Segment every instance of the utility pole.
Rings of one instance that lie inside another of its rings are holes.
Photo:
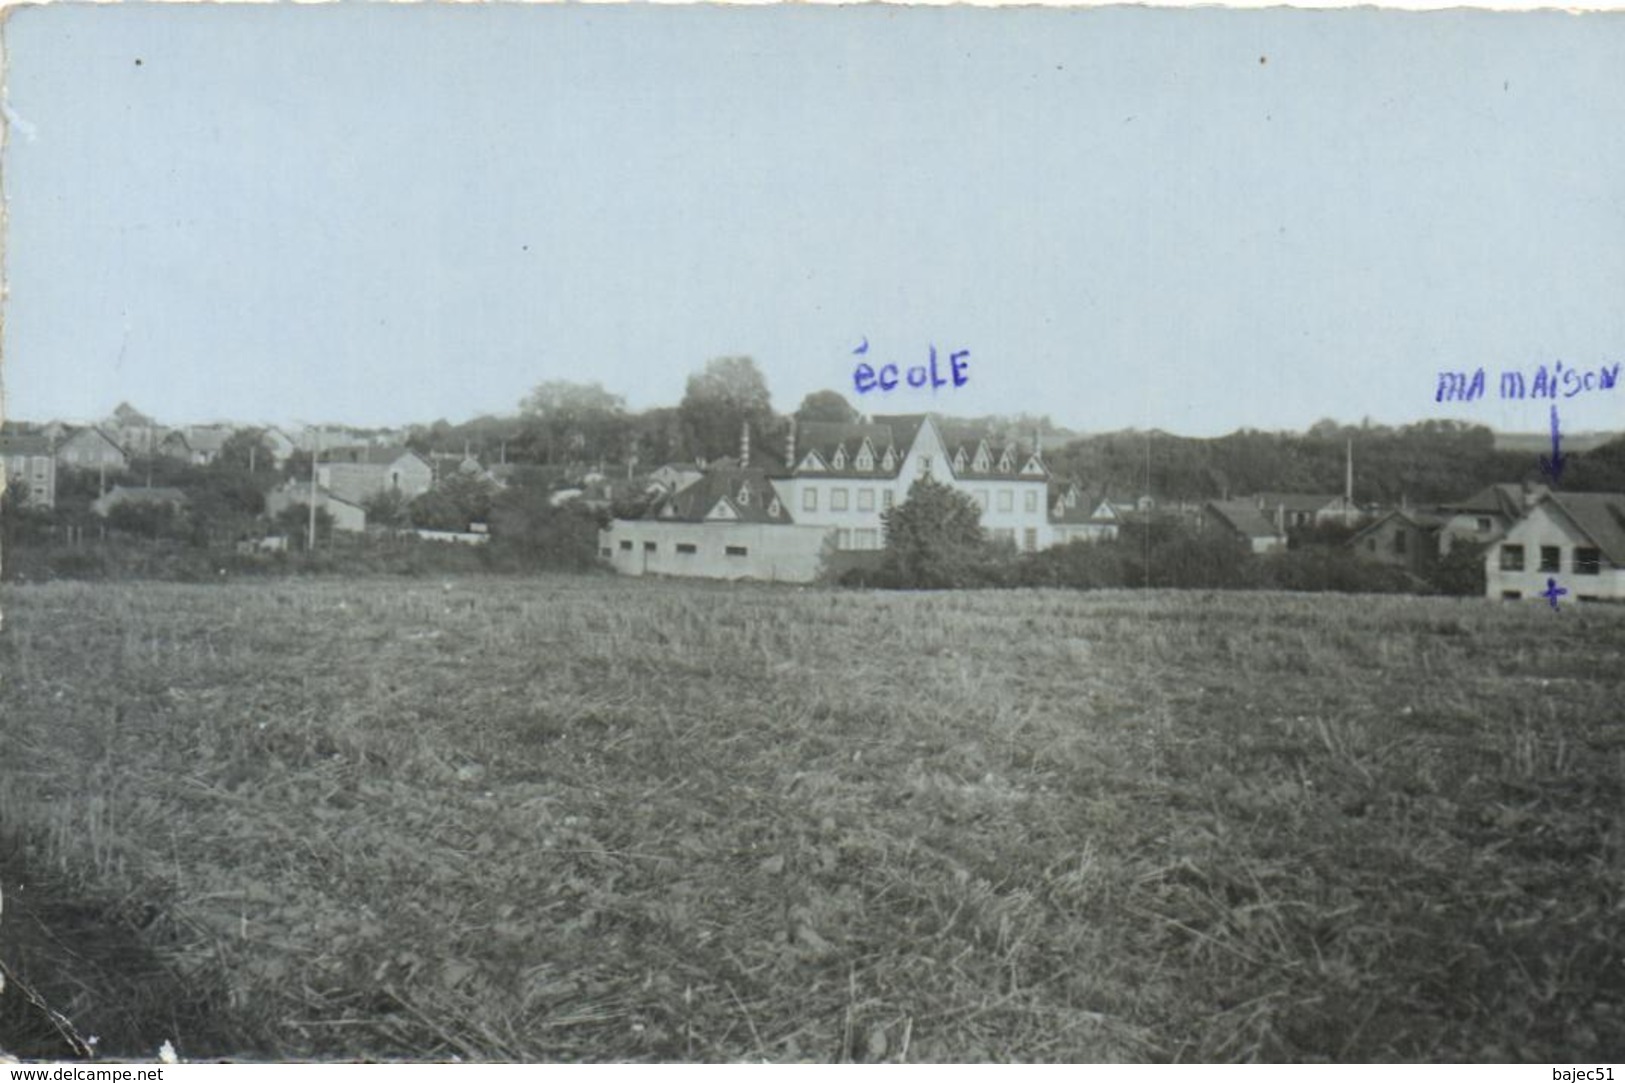
[[[317,463],[319,456],[321,437],[320,430],[317,430],[313,442],[311,461],[310,497],[307,542],[307,552],[313,552],[315,548],[316,528],[317,486],[318,486]]]

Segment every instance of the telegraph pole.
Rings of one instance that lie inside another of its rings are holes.
[[[307,552],[314,552],[316,535],[317,480],[317,461],[319,457],[321,431],[317,429],[314,437],[311,458],[311,486],[307,541]]]

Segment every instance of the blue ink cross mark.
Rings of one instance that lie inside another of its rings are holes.
[[[1559,605],[1559,598],[1570,593],[1567,589],[1558,586],[1555,578],[1548,577],[1546,589],[1540,594],[1547,599],[1555,611]]]

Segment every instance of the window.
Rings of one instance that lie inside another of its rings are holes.
[[[741,485],[737,495],[737,503],[742,507],[750,506],[751,500],[751,488],[748,482]]]
[[[1023,549],[1028,552],[1036,551],[1037,547],[1037,532],[1036,528],[1025,528],[1023,532]]]
[[[931,473],[932,469],[932,457],[928,455],[921,455],[919,458],[919,473],[922,475],[927,475]]]
[[[1561,570],[1560,548],[1556,546],[1540,546],[1540,572],[1557,572]]]
[[[621,540],[619,543],[619,548],[623,551],[631,551],[633,548],[633,542],[630,540]]]
[[[697,548],[695,544],[691,543],[677,543],[675,548],[677,553],[681,555],[692,555],[697,552]]]
[[[1405,530],[1401,529],[1396,531],[1393,537],[1393,549],[1396,554],[1403,555],[1407,553],[1408,536]]]
[[[1483,533],[1491,532],[1493,524],[1489,517],[1476,517],[1476,528],[1478,532]]]
[[[738,546],[730,545],[725,547],[725,552],[728,557],[744,557],[748,555],[748,548],[745,546]]]
[[[1007,448],[1002,455],[999,462],[999,472],[1004,473],[1010,473],[1014,471],[1015,467],[1013,456],[1011,450]]]
[[[844,511],[848,509],[848,492],[846,488],[842,487],[832,488],[830,506],[832,511]]]
[[[1517,590],[1503,590],[1501,594],[1502,599],[1507,600],[1520,600],[1522,597],[1522,592]]]
[[[883,456],[882,461],[882,468],[888,472],[894,469],[896,462],[892,449],[888,447]]]
[[[1584,575],[1600,575],[1600,550],[1596,548],[1590,548],[1576,547],[1574,551],[1574,573]]]
[[[833,468],[837,470],[845,469],[846,461],[846,456],[842,447],[837,447],[831,461]]]
[[[856,468],[860,471],[871,471],[874,467],[874,460],[872,452],[866,442],[860,449],[856,457],[855,464]]]
[[[1500,571],[1524,571],[1524,546],[1503,544],[1501,548],[1500,559]]]
[[[611,548],[606,546],[600,548],[600,557],[608,558],[612,556],[613,552]]]
[[[850,529],[837,529],[837,535],[836,548],[842,550],[847,550],[852,548],[852,538]]]
[[[817,490],[811,487],[809,487],[803,490],[802,503],[802,510],[808,512],[818,511],[818,497]]]
[[[653,541],[645,541],[643,544],[643,551],[646,553],[657,551],[657,543]]]
[[[974,461],[973,468],[976,472],[984,473],[988,472],[991,464],[989,455],[985,443],[979,447]]]
[[[893,491],[888,489],[882,491],[882,508],[889,511],[893,506],[894,502],[894,495]]]
[[[1035,513],[1038,509],[1038,493],[1034,490],[1030,490],[1024,494],[1024,509],[1027,514]]]
[[[858,528],[854,534],[854,540],[855,548],[862,550],[876,550],[880,548],[878,531],[873,528]]]
[[[1007,513],[1013,510],[1013,494],[1011,490],[1007,489],[1000,489],[997,494],[997,511]]]
[[[782,507],[779,500],[776,496],[771,502],[767,510],[770,517],[777,518],[781,516],[782,512]]]
[[[979,510],[985,513],[989,505],[989,490],[976,490],[973,495],[973,499],[977,505]]]
[[[869,488],[862,488],[857,491],[857,510],[871,513],[875,508],[874,490]]]

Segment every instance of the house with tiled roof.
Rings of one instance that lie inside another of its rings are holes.
[[[1507,531],[1504,537],[1485,551],[1486,596],[1505,599],[1543,599],[1553,583],[1572,600],[1625,600],[1625,494],[1546,492]]]
[[[1431,571],[1447,547],[1441,544],[1442,532],[1450,517],[1448,513],[1440,509],[1406,507],[1390,510],[1358,531],[1344,544],[1362,559],[1401,568],[1421,576]]]
[[[707,471],[699,480],[675,492],[659,495],[646,518],[616,520],[600,534],[600,555],[622,574],[809,582],[818,577],[832,531],[822,527],[797,524],[766,470],[749,466],[746,455],[747,465]]]
[[[1457,541],[1477,545],[1487,545],[1499,540],[1513,524],[1550,491],[1548,486],[1540,484],[1495,483],[1478,490],[1463,500],[1443,505],[1442,509],[1448,517],[1440,536],[1441,552],[1447,552]]]
[[[1246,544],[1250,552],[1257,554],[1284,551],[1287,545],[1286,531],[1278,525],[1275,519],[1262,511],[1254,500],[1209,501],[1204,505],[1198,520],[1201,529],[1226,531]]]
[[[409,501],[428,491],[434,483],[434,472],[428,461],[403,446],[368,446],[337,447],[321,451],[316,469],[318,484],[338,498],[352,504],[361,505],[372,498],[392,492]]]
[[[1275,526],[1282,532],[1334,523],[1353,525],[1361,518],[1361,510],[1348,495],[1274,492],[1257,493],[1253,499],[1257,508],[1274,522]]]
[[[14,432],[0,432],[0,466],[3,466],[7,486],[26,493],[29,503],[35,507],[54,508],[56,493],[56,460],[50,439],[43,434]]]
[[[332,516],[334,530],[356,533],[365,531],[367,517],[365,510],[359,503],[348,500],[319,485],[316,488],[316,507]],[[291,507],[300,506],[308,510],[311,504],[311,485],[309,481],[290,481],[266,493],[265,504],[266,515],[273,520]]]
[[[54,454],[59,467],[116,473],[124,471],[128,465],[128,456],[116,441],[97,425],[88,425],[63,435],[55,447]]]
[[[1076,541],[1094,541],[1111,540],[1117,538],[1122,519],[1116,507],[1103,497],[1090,498],[1075,481],[1051,485],[1050,498],[1049,525],[1053,544],[1060,545]]]

